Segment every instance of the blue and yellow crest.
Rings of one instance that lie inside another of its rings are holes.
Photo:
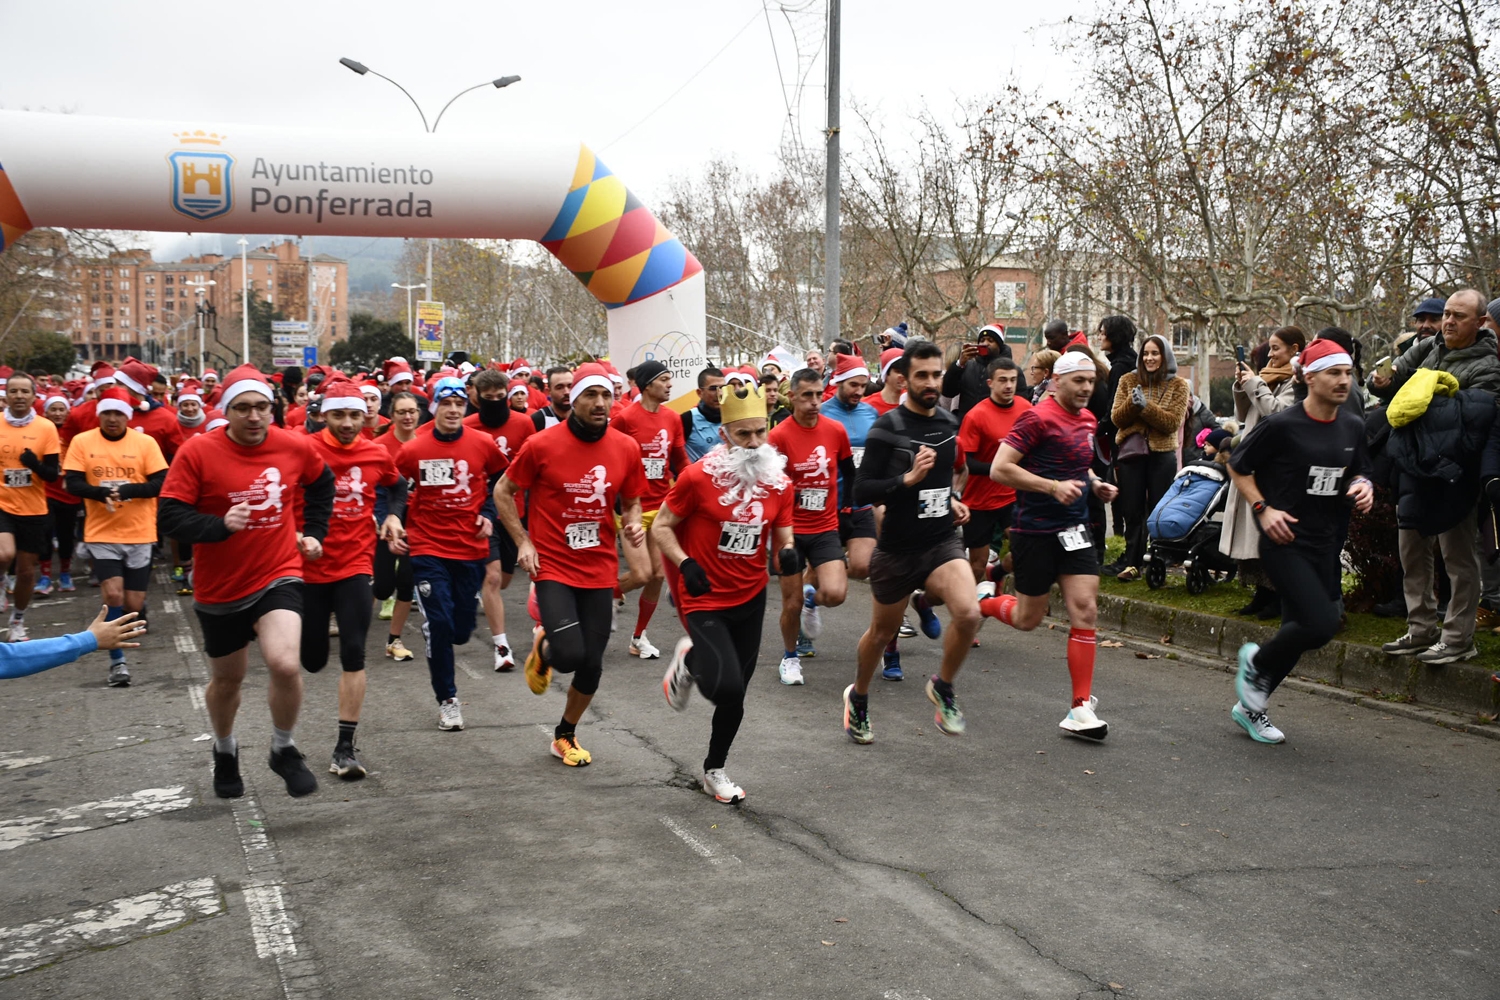
[[[181,143],[191,148],[174,151],[167,158],[171,168],[172,206],[179,213],[197,220],[206,220],[229,213],[233,208],[231,171],[235,161],[231,155],[212,149],[220,146],[225,136],[198,130],[174,133]]]

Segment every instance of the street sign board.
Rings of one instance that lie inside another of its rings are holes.
[[[272,321],[271,326],[273,333],[307,333],[310,329],[310,324],[306,321],[288,321]]]
[[[273,353],[272,365],[277,368],[294,367],[300,367],[303,359],[299,356],[292,356],[290,353],[278,354]]]
[[[314,335],[310,333],[272,333],[271,338],[272,346],[306,346],[312,344]]]
[[[418,301],[417,306],[417,361],[441,361],[444,355],[443,348],[444,344],[445,322],[444,303],[432,301]]]
[[[302,366],[305,368],[310,368],[318,363],[318,351],[316,346],[305,346],[303,349],[303,357]]]

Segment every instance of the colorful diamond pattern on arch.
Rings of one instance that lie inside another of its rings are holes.
[[[581,148],[575,175],[560,212],[541,242],[609,309],[636,302],[671,287],[702,271],[701,264],[586,146]]]
[[[29,218],[6,174],[2,165],[0,165],[0,251],[7,249],[32,228]]]

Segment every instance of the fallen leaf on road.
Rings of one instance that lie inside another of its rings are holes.
[[[834,946],[835,942],[828,940],[822,940],[821,944],[825,946]]]
[[[1417,879],[1416,882],[1418,884],[1427,884],[1431,880],[1425,879]]]
[[[1047,751],[1039,751],[1041,750],[1034,752],[1038,755],[1045,755]]]
[[[1095,771],[1086,769],[1083,773],[1087,775],[1094,775]]]
[[[1171,644],[1172,640],[1171,634],[1165,634],[1160,637],[1160,642],[1163,644]]]
[[[1182,823],[1178,823],[1180,827],[1187,827],[1191,825],[1190,823],[1184,823],[1186,822]]]
[[[1119,648],[1124,646],[1123,642],[1108,640],[1104,640],[1099,643],[1100,646],[1106,648]]]
[[[834,918],[834,922],[839,923],[847,923],[849,918],[845,917]]]
[[[1135,653],[1135,658],[1146,660],[1152,660],[1160,658],[1160,656],[1156,654],[1150,654],[1139,651]]]
[[[1173,756],[1169,758],[1174,761],[1181,761],[1181,757]]]
[[[1113,990],[1122,990],[1126,988],[1123,985],[1113,982],[1108,982],[1108,987]]]

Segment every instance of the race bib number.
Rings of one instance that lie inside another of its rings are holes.
[[[853,463],[857,469],[861,466],[865,451],[864,447],[856,447],[852,449]]]
[[[23,488],[32,486],[32,474],[30,469],[24,468],[15,469],[7,468],[4,472],[6,487],[15,488]]]
[[[419,486],[450,486],[454,484],[454,463],[452,459],[420,459],[419,464]]]
[[[585,521],[571,522],[566,525],[565,532],[566,541],[570,548],[577,550],[598,547],[600,543],[599,530],[599,521]]]
[[[1065,551],[1070,552],[1078,551],[1092,546],[1093,542],[1087,525],[1078,525],[1063,530],[1058,533],[1058,538]]]
[[[798,510],[825,512],[827,508],[827,500],[828,490],[824,488],[808,488],[797,491],[796,497]]]
[[[718,546],[719,551],[729,554],[742,556],[755,554],[758,550],[763,525],[731,522],[721,522],[721,535]]]
[[[667,460],[663,458],[653,458],[643,457],[642,461],[646,480],[663,480],[666,476]]]
[[[918,491],[918,511],[916,516],[920,519],[935,518],[944,516],[949,512],[950,506],[951,490],[947,487],[922,490]]]
[[[1338,482],[1345,471],[1345,467],[1327,467],[1311,466],[1308,473],[1309,477],[1307,493],[1314,496],[1335,496],[1338,492]]]

